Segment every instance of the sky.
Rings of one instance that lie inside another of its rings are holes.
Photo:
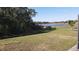
[[[33,21],[47,22],[54,22],[63,21],[72,20],[76,20],[78,17],[79,11],[79,7],[32,7],[33,10],[34,8],[37,13],[35,17],[33,17]]]

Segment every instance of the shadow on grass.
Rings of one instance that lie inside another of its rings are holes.
[[[51,28],[49,29],[42,30],[38,33],[48,33],[48,32],[56,30],[56,28]]]
[[[24,36],[34,35],[37,34],[48,33],[48,32],[56,30],[56,28],[50,28],[46,29],[34,31],[31,33],[27,33],[29,34],[25,33],[18,35],[11,34],[7,35],[7,33],[5,36],[1,36],[0,39],[1,40],[9,38],[19,37]]]

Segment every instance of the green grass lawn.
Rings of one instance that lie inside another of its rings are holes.
[[[51,51],[49,50],[56,51],[67,50],[73,46],[77,43],[77,32],[72,30],[69,28],[65,28],[61,27],[63,28],[58,28],[55,30],[51,31],[47,33],[36,34],[34,35],[23,36],[19,37],[11,38],[0,40],[0,50],[2,50],[5,51],[3,50],[8,51]]]

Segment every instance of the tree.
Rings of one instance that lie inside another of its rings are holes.
[[[34,28],[35,25],[32,20],[32,17],[36,15],[36,13],[34,9],[31,9],[27,7],[0,7],[0,27],[1,25],[0,30],[1,30],[0,33],[5,34],[14,34],[12,35],[26,33],[27,35],[30,31],[31,33],[35,27]]]
[[[75,21],[71,20],[69,20],[68,23],[71,27],[73,27],[75,23]]]

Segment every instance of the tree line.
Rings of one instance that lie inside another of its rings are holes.
[[[6,37],[11,36],[24,35],[26,35],[36,33],[36,31],[38,31],[42,29],[41,26],[36,25],[33,21],[32,18],[33,17],[35,16],[37,12],[33,9],[27,8],[29,7],[0,7],[0,37],[4,37],[8,36]]]

